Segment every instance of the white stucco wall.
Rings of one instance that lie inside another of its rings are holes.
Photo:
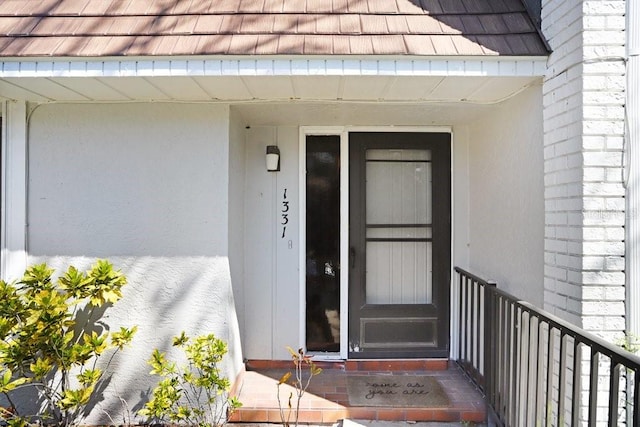
[[[470,227],[470,265],[471,271],[486,279],[495,280],[501,288],[540,307],[543,303],[544,263],[544,201],[542,123],[542,94],[540,86],[533,86],[514,98],[496,106],[494,111],[469,124]]]
[[[117,418],[122,409],[120,398],[125,398],[131,410],[138,409],[149,389],[154,386],[158,378],[149,376],[146,361],[154,347],[171,352],[171,338],[183,330],[192,335],[212,332],[229,343],[237,343],[239,339],[229,261],[228,215],[238,206],[229,207],[229,190],[237,185],[235,174],[232,185],[229,178],[229,106],[174,104],[131,104],[75,105],[55,104],[38,106],[29,120],[28,247],[31,263],[44,261],[61,270],[71,263],[84,270],[96,258],[108,258],[127,275],[130,283],[124,289],[124,298],[108,311],[107,322],[112,329],[122,325],[138,325],[139,330],[132,346],[113,361],[114,375],[103,394],[105,399],[85,422],[92,424],[109,422],[101,412],[104,408]],[[240,349],[233,347],[225,362],[225,371],[232,380],[242,365]]]

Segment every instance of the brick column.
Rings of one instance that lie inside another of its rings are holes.
[[[554,0],[542,2],[542,29],[553,50],[543,88],[544,99],[545,217],[545,309],[612,341],[622,335],[625,328],[624,283],[624,213],[625,207],[623,179],[624,91],[625,82],[624,49],[625,1],[596,1]]]

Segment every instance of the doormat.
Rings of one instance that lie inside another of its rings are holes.
[[[347,392],[350,406],[395,407],[414,407],[427,408],[446,407],[450,405],[449,399],[440,385],[434,377],[413,375],[362,375],[358,376],[350,375],[347,379]]]

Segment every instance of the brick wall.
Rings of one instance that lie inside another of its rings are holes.
[[[545,309],[611,340],[621,337],[625,328],[624,287],[624,204],[623,169],[624,96],[624,49],[625,1],[548,0],[542,2],[542,30],[553,50],[543,88],[544,122],[545,196]]]

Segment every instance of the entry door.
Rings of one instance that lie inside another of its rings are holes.
[[[450,135],[445,133],[368,133],[349,133],[350,222],[349,227],[349,358],[447,357],[449,345],[449,303],[451,234],[450,219]]]

